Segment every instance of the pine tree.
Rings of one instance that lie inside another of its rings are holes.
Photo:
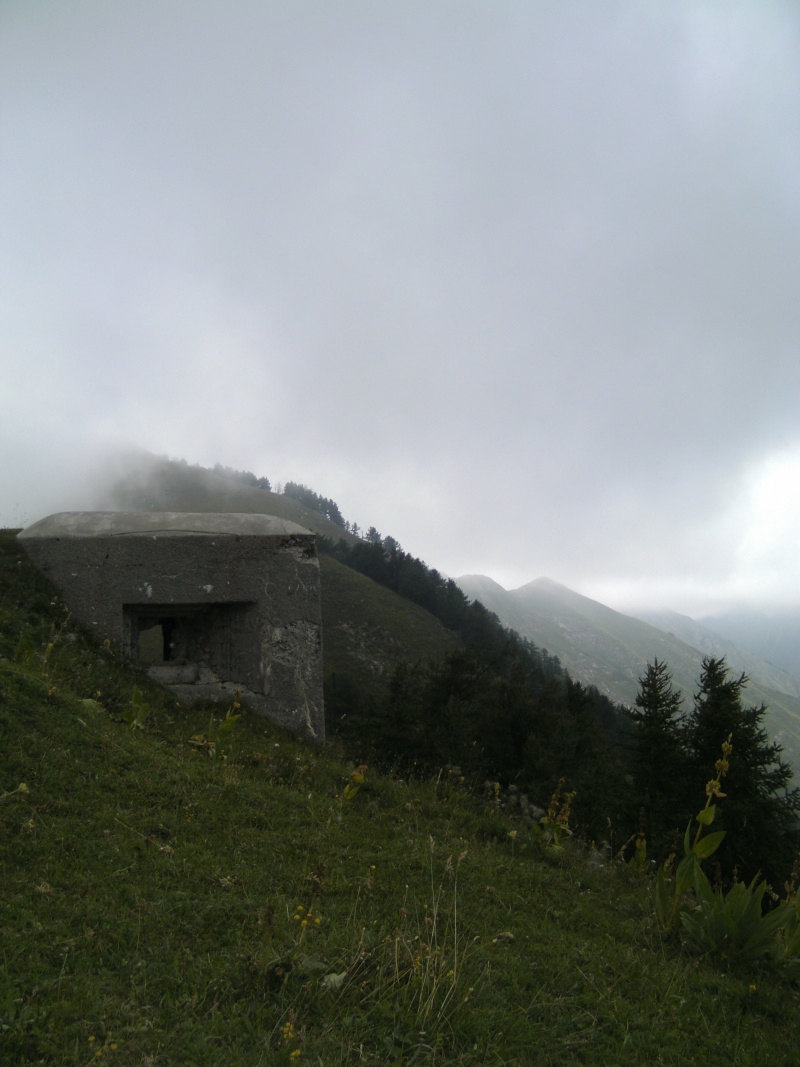
[[[636,747],[630,769],[632,779],[629,824],[632,830],[644,829],[651,852],[658,854],[669,848],[677,830],[683,831],[687,789],[686,754],[683,745],[684,718],[681,693],[674,689],[671,674],[666,664],[655,659],[639,679],[639,689],[630,718],[637,724]],[[643,815],[640,826],[640,811]]]
[[[733,748],[724,785],[726,796],[718,802],[715,828],[728,831],[717,855],[724,877],[732,877],[735,871],[741,879],[748,880],[759,873],[780,890],[800,847],[800,789],[791,787],[792,770],[781,758],[782,747],[770,741],[762,725],[766,709],[764,705],[755,707],[743,705],[742,692],[748,681],[747,676],[729,677],[724,658],[706,657],[703,661],[699,691],[695,696],[693,709],[686,724],[685,737],[689,753],[690,797],[697,810],[702,806],[706,784],[720,755],[722,742],[730,735]]]

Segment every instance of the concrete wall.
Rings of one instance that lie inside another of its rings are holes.
[[[125,656],[131,658],[184,701],[200,699],[228,700],[238,687],[246,703],[287,728],[320,740],[324,738],[320,580],[314,535],[298,525],[279,518],[247,514],[197,514],[138,512],[78,512],[57,514],[37,522],[20,533],[19,540],[37,567],[58,587],[71,613]]]

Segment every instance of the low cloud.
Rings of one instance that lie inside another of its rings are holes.
[[[0,521],[17,524],[61,507],[82,507],[104,458],[122,446],[254,470],[276,481],[300,480],[338,501],[346,517],[396,536],[406,548],[448,573],[484,572],[511,586],[545,573],[580,590],[647,596],[679,609],[700,598],[782,598],[793,585],[797,480],[767,472],[800,445],[796,416],[799,397],[800,139],[800,14],[790,5],[679,3],[663,9],[627,2],[589,9],[582,4],[376,6],[348,0],[332,8],[304,1],[285,7],[238,0],[228,4],[89,0],[79,8],[9,5],[0,17],[0,120],[7,164],[0,193],[0,350],[4,379]]]

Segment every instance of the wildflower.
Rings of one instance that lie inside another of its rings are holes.
[[[342,796],[344,801],[348,801],[352,800],[365,780],[367,768],[367,764],[361,764],[351,773],[349,783],[343,788]]]

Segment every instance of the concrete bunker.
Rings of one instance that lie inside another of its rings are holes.
[[[52,515],[20,532],[19,539],[36,566],[58,587],[71,613],[185,702],[208,700],[229,702],[238,689],[245,704],[291,730],[324,739],[321,617],[319,571],[314,535],[296,524],[271,516],[244,514],[200,514],[141,512],[77,512]]]

